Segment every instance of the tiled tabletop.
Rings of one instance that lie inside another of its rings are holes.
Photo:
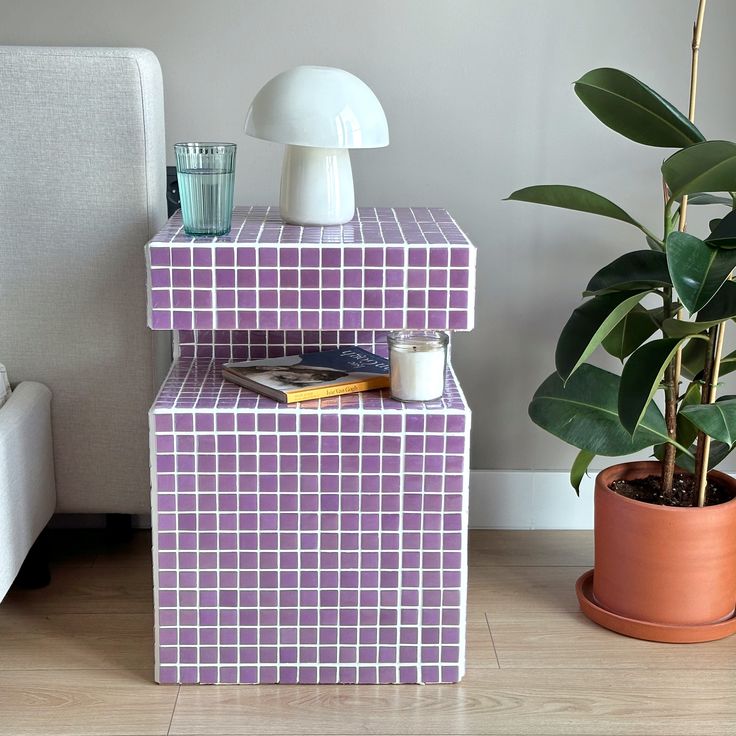
[[[300,226],[287,224],[281,218],[278,206],[239,206],[234,208],[231,233],[218,238],[206,237],[193,238],[183,231],[181,214],[178,210],[151,242],[196,243],[296,243],[313,244],[360,243],[373,244],[469,244],[468,239],[446,209],[430,207],[410,207],[388,208],[358,207],[352,221],[343,225],[333,226]]]
[[[404,403],[391,399],[388,390],[376,390],[290,404],[280,403],[224,380],[221,375],[221,362],[205,359],[180,358],[175,362],[152,407],[152,413],[193,412],[276,412],[280,413],[314,411],[322,413],[387,413],[427,415],[438,414],[465,414],[468,410],[467,404],[451,367],[447,371],[444,397],[435,401]]]

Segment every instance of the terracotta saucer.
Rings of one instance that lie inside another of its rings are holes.
[[[589,570],[576,581],[576,591],[581,610],[588,618],[601,626],[618,633],[631,637],[651,641],[671,643],[694,643],[718,640],[736,633],[736,613],[726,620],[711,624],[694,626],[662,624],[631,619],[605,610],[595,601],[593,594],[593,580],[594,570]]]

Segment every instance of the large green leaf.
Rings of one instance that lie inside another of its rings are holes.
[[[711,442],[709,463],[708,464],[708,471],[719,465],[731,452],[734,447],[720,442]]]
[[[667,238],[667,258],[670,275],[681,301],[691,314],[702,309],[718,291],[736,265],[736,250],[728,250],[711,247],[698,238],[683,232],[671,232]]]
[[[588,109],[603,123],[620,134],[639,143],[652,146],[681,148],[704,140],[703,136],[688,118],[652,89],[627,73],[611,68],[600,68],[588,72],[575,83],[575,92]]]
[[[722,248],[736,248],[736,210],[733,210],[720,220],[715,226],[705,241],[710,245]]]
[[[719,375],[723,376],[736,371],[736,350],[723,357],[720,363]]]
[[[649,234],[645,236],[645,239],[650,248],[655,251],[664,252],[664,246],[663,242],[656,239]]]
[[[663,331],[668,337],[679,338],[701,334],[714,325],[720,323],[720,320],[708,322],[692,322],[671,318],[664,321],[662,327]]]
[[[675,199],[684,194],[695,192],[727,192],[736,190],[736,143],[728,141],[704,141],[677,152],[664,161],[662,168],[662,173],[669,188],[671,198]]]
[[[597,455],[612,456],[627,455],[654,444],[669,441],[663,416],[653,401],[647,408],[638,429],[633,436],[626,431],[619,421],[617,407],[620,378],[614,374],[589,364],[583,364],[565,385],[557,372],[548,377],[537,390],[529,406],[529,416],[536,424],[569,444]]]
[[[713,326],[727,320],[736,318],[736,283],[727,280],[704,308],[697,313],[697,321],[688,322],[683,320],[669,319],[664,321],[662,327],[666,334],[671,337],[682,337],[703,332]]]
[[[580,484],[587,471],[590,464],[595,457],[595,454],[587,451],[588,450],[580,450],[571,468],[570,475],[570,482],[579,497],[580,493]]]
[[[688,387],[680,403],[680,407],[677,416],[676,425],[677,441],[683,446],[688,447],[695,441],[698,433],[698,429],[688,418],[682,410],[691,406],[700,405],[702,394],[701,384],[697,382],[692,382]]]
[[[696,427],[714,439],[730,446],[736,444],[736,399],[729,399],[710,404],[701,404],[684,407],[681,411]]]
[[[686,391],[680,403],[680,410],[677,415],[676,424],[676,432],[677,442],[684,447],[690,447],[696,440],[698,433],[698,429],[687,418],[681,411],[683,407],[700,404],[701,398],[701,385],[696,382],[692,382]],[[664,459],[666,444],[655,447],[654,452],[655,457],[661,461]],[[682,453],[678,452],[676,458],[676,463],[681,464],[682,457]]]
[[[647,340],[658,329],[663,309],[649,310],[637,304],[613,329],[603,341],[602,346],[608,353],[622,360],[629,355]]]
[[[705,363],[708,344],[705,340],[696,339],[689,342],[682,348],[681,357],[682,372],[687,378],[692,379],[703,373]]]
[[[685,351],[696,343],[702,347],[703,354],[697,356],[697,363],[694,361],[686,367],[683,360],[683,373],[692,380],[699,381],[703,381],[703,374],[705,370],[705,351],[707,343],[702,340],[693,340],[682,352],[684,357]],[[722,358],[719,364],[718,375],[722,378],[730,373],[736,372],[736,349]]]
[[[688,204],[695,205],[724,205],[730,207],[733,205],[733,200],[728,197],[720,196],[702,192],[696,192],[688,195]]]
[[[562,331],[558,340],[555,357],[555,363],[558,373],[566,381],[574,372],[592,353],[602,341],[633,307],[638,304],[648,291],[618,292],[597,296],[585,302],[575,309]]]
[[[722,358],[719,365],[719,377],[721,378],[736,371],[736,351],[733,351]],[[695,364],[690,365],[687,370],[683,370],[683,374],[692,380],[702,381],[704,377],[704,373],[705,355],[703,359],[698,361],[699,368],[694,372]],[[704,347],[707,345],[701,340],[691,342],[689,346],[696,342]]]
[[[665,253],[648,250],[641,250],[627,253],[621,256],[599,270],[591,279],[586,288],[586,294],[599,294],[614,291],[641,289],[651,289],[672,284]]]
[[[651,403],[654,395],[659,388],[665,371],[683,340],[671,338],[664,338],[644,344],[631,355],[625,365],[622,373],[618,401],[618,411],[621,424],[632,434],[636,431]]]
[[[644,230],[643,226],[626,213],[623,209],[604,197],[588,190],[577,187],[565,185],[537,185],[518,190],[509,195],[508,200],[519,201],[541,204],[590,213],[622,221]]]
[[[732,451],[732,447],[723,443],[717,442],[711,442],[708,469],[710,470],[718,466]],[[677,466],[691,473],[695,473],[695,454],[697,450],[697,446],[693,443],[686,454],[678,450],[675,461]],[[660,445],[655,448],[654,456],[661,461],[664,456],[664,445]]]
[[[698,312],[697,317],[698,321],[720,321],[732,318],[736,316],[736,282],[730,281],[726,281],[707,305]]]

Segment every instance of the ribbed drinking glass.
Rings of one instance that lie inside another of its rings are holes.
[[[232,143],[193,142],[175,144],[177,174],[184,229],[187,234],[194,236],[217,236],[227,234],[230,230],[233,205],[233,197],[236,149],[236,144]]]

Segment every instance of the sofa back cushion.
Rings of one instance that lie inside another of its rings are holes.
[[[152,336],[146,327],[144,244],[166,219],[163,95],[160,65],[152,52],[140,49],[25,47],[0,47],[0,149],[3,153],[0,194],[0,344],[7,366],[16,381],[33,380],[47,384],[53,392],[53,431],[59,512],[138,512],[149,510],[147,413],[156,385]]]

